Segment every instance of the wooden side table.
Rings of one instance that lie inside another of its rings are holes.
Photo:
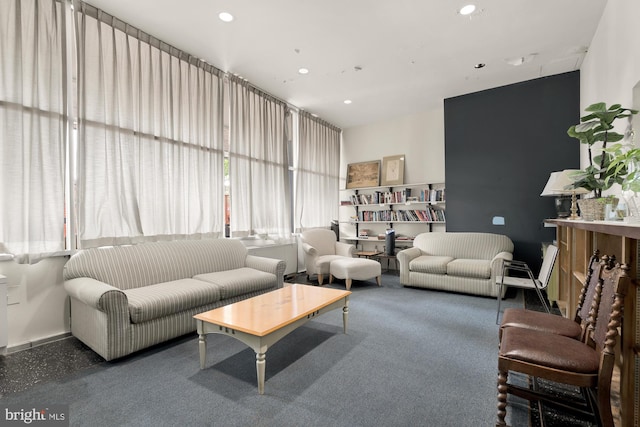
[[[389,255],[382,253],[380,253],[374,257],[382,264],[382,261],[386,259],[386,261],[387,267],[385,271],[389,271],[390,261],[393,260],[394,264],[395,270],[398,270],[398,261],[396,255]]]
[[[363,257],[368,258],[372,258],[377,256],[382,253],[378,251],[358,251],[360,252],[355,252],[355,255],[361,258]]]

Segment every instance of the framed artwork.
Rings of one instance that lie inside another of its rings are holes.
[[[396,155],[394,156],[384,157],[382,164],[382,175],[381,184],[382,186],[391,185],[400,185],[404,184],[404,169],[405,155]]]
[[[380,169],[380,161],[373,161],[348,164],[347,170],[346,189],[366,187],[374,187],[379,185]]]

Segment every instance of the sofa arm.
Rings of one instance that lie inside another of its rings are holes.
[[[273,274],[277,277],[277,287],[282,289],[284,281],[284,272],[286,268],[286,262],[283,260],[252,255],[247,255],[245,263],[245,267],[251,268]]]
[[[341,242],[336,242],[335,247],[336,256],[337,255],[348,257],[354,257],[355,253],[355,245]]]
[[[128,305],[128,299],[125,293],[121,290],[103,282],[87,277],[80,277],[64,281],[64,286],[71,299],[71,330],[74,335],[95,351],[107,361],[121,357],[131,352],[131,326]]]
[[[68,295],[87,305],[93,308],[104,312],[113,311],[110,302],[117,300],[123,300],[125,306],[128,305],[126,296],[121,290],[103,282],[87,277],[82,277],[64,281],[64,287]]]
[[[492,281],[495,281],[495,277],[502,275],[503,261],[508,260],[513,260],[513,254],[509,252],[499,252],[491,261],[491,267]]]
[[[400,283],[403,285],[410,285],[409,278],[409,272],[410,274],[409,265],[410,261],[422,255],[422,250],[417,247],[412,247],[399,251],[396,256],[399,262],[400,276]]]

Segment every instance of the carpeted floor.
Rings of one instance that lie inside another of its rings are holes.
[[[71,338],[0,358],[0,408],[27,404],[69,404],[70,425],[133,426],[155,425],[286,426],[308,425],[329,426],[470,426],[491,425],[495,422],[496,394],[497,331],[494,299],[400,287],[397,276],[392,272],[384,275],[382,288],[372,281],[354,282],[350,306],[349,329],[346,335],[342,333],[342,317],[339,311],[326,313],[285,337],[267,352],[265,395],[257,395],[255,372],[255,354],[242,343],[221,335],[209,335],[207,367],[200,371],[196,335],[192,334],[112,362],[105,362],[75,339]],[[511,426],[528,426],[529,404],[512,398],[507,411]],[[511,294],[503,306],[523,306],[521,294]],[[298,283],[306,281],[305,275],[290,279]],[[343,287],[340,282],[330,286]]]

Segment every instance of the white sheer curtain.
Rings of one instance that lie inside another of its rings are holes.
[[[79,234],[82,247],[122,244],[145,240],[170,239],[189,237],[219,237],[223,229],[223,131],[222,78],[218,70],[169,46],[82,2],[76,13],[78,57],[78,85],[79,115],[78,158]]]
[[[341,130],[312,116],[305,112],[300,112],[298,123],[298,139],[296,147],[295,180],[296,195],[295,202],[295,227],[298,231],[315,227],[328,227],[332,219],[338,219],[339,192],[340,152]]]
[[[230,115],[230,198],[231,202],[230,223],[232,237],[239,237],[255,234],[277,239],[285,239],[291,236],[291,196],[289,180],[287,139],[288,132],[287,105],[261,92],[240,78],[230,76],[229,81]]]
[[[65,209],[65,149],[67,133],[66,107],[65,6],[58,1],[48,0],[1,0],[0,5],[0,155],[0,199],[3,203],[0,213],[0,240],[5,250],[18,255],[17,261],[35,261],[45,254],[65,250],[64,225]]]

